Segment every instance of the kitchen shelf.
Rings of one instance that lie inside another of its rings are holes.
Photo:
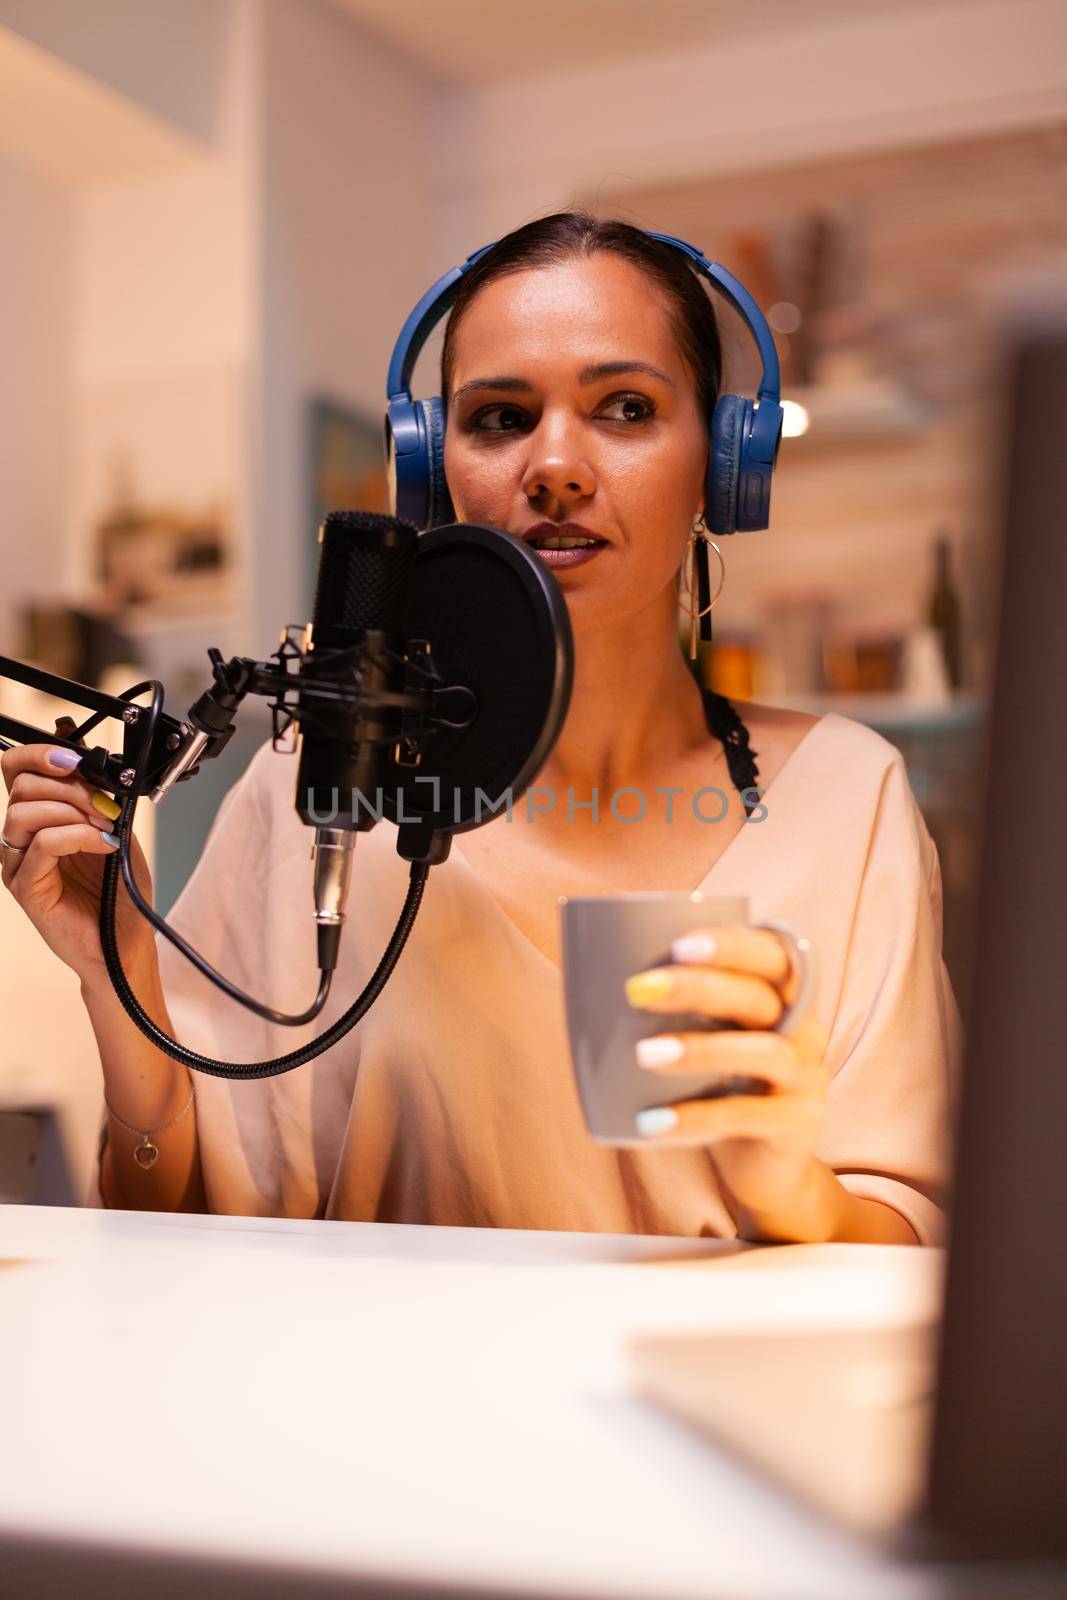
[[[958,695],[947,701],[927,702],[896,693],[855,693],[774,697],[774,704],[819,715],[835,712],[883,732],[904,733],[931,733],[961,730],[977,727],[981,724],[986,710],[984,701],[973,695]]]
[[[802,406],[809,417],[805,433],[786,440],[788,450],[818,445],[835,445],[913,437],[929,422],[930,408],[917,394],[896,379],[878,374],[788,389],[784,397]]]

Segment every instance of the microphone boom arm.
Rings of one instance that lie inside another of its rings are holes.
[[[174,784],[194,776],[203,761],[219,755],[233,734],[235,714],[248,692],[270,699],[276,750],[299,713],[301,725],[314,726],[314,705],[342,705],[352,714],[388,709],[403,714],[401,743],[414,754],[432,726],[462,727],[465,723],[435,711],[442,696],[469,692],[461,686],[443,684],[424,640],[410,641],[404,690],[362,690],[359,681],[360,650],[318,650],[314,673],[295,673],[306,657],[295,638],[307,630],[288,628],[275,655],[265,662],[237,656],[225,661],[217,649],[208,650],[214,681],[180,722],[163,711],[163,684],[149,679],[116,696],[0,654],[0,679],[19,683],[91,712],[82,723],[62,715],[51,732],[0,712],[0,747],[42,743],[78,752],[80,774],[95,787],[115,793],[123,807],[116,825],[120,848],[105,864],[99,926],[106,966],[119,1000],[140,1031],[163,1052],[197,1071],[233,1079],[272,1076],[308,1062],[344,1035],[368,1010],[393,969],[414,921],[430,866],[447,852],[428,848],[422,859],[410,860],[410,886],[394,932],[374,974],[352,1006],[316,1040],[273,1060],[239,1064],[215,1061],[172,1040],[141,1007],[123,970],[116,934],[117,889],[120,876],[137,910],[218,988],[267,1021],[288,1026],[308,1024],[319,1015],[329,995],[333,967],[321,968],[315,1001],[299,1015],[281,1013],[246,994],[213,968],[145,899],[136,882],[129,853],[130,828],[137,802],[146,791],[157,805]],[[84,744],[85,736],[109,718],[122,723],[122,753]],[[136,697],[150,694],[150,705],[136,705]]]
[[[134,704],[135,696],[151,691],[155,684],[144,682],[116,696],[0,654],[0,677],[51,695],[94,713],[78,726],[71,718],[60,718],[55,731],[43,730],[0,712],[0,744],[9,749],[20,744],[43,743],[76,751],[82,758],[80,767],[89,783],[118,794],[129,785],[143,739],[143,716],[147,709]],[[146,778],[154,784],[173,757],[183,738],[183,725],[161,711],[155,722],[151,747],[146,765]],[[123,748],[121,754],[111,754],[101,745],[85,748],[83,741],[91,731],[108,718],[123,723]],[[209,754],[217,754],[221,744]]]
[[[203,761],[219,756],[234,732],[234,715],[248,692],[272,700],[273,742],[277,749],[297,714],[287,697],[297,692],[297,678],[287,664],[304,656],[291,639],[298,629],[288,629],[279,650],[265,662],[237,656],[226,662],[217,648],[209,651],[214,683],[193,705],[183,722],[160,710],[154,722],[143,785],[155,804],[162,800],[174,783],[194,777]],[[16,682],[92,712],[80,725],[68,717],[59,718],[55,730],[36,727],[0,711],[0,748],[39,742],[75,751],[81,756],[80,771],[93,786],[120,796],[131,783],[143,742],[146,707],[136,705],[136,697],[150,692],[157,686],[151,679],[116,695],[0,654],[0,679]],[[318,651],[318,659],[328,671],[299,679],[302,721],[313,727],[314,704],[342,704],[349,713],[390,708],[405,713],[405,739],[417,743],[431,725],[455,727],[463,724],[434,712],[438,700],[449,694],[470,693],[461,686],[444,685],[426,652],[416,649],[423,641],[413,641],[414,650],[407,663],[410,677],[424,686],[397,691],[379,690],[367,697],[344,671],[359,659],[359,650]],[[85,748],[85,736],[109,718],[124,724],[122,753],[112,753],[100,745]]]

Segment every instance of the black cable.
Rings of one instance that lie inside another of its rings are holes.
[[[148,763],[163,702],[163,686],[155,681],[147,681],[126,692],[121,698],[132,700],[135,695],[151,690],[152,700],[150,706],[139,708],[148,718],[148,731],[133,770],[133,779],[122,795],[122,808],[117,830],[120,842],[118,853],[124,883],[134,905],[150,924],[173,944],[205,977],[233,999],[265,1020],[281,1026],[298,1026],[314,1020],[320,1014],[330,991],[332,971],[321,971],[317,994],[310,1006],[300,1014],[289,1014],[278,1011],[248,995],[218,971],[176,932],[143,896],[135,879],[129,855],[128,842],[134,812],[146,780]]]
[[[168,924],[142,895],[134,876],[128,848],[134,812],[143,789],[164,691],[156,680],[132,688],[123,699],[151,690],[151,705],[140,709],[148,716],[148,732],[141,744],[130,785],[125,789],[116,830],[120,842],[114,856],[104,863],[99,926],[106,969],[122,1005],[136,1026],[155,1046],[174,1059],[206,1074],[233,1079],[252,1079],[279,1075],[315,1058],[343,1036],[356,1024],[378,997],[402,952],[420,904],[429,868],[425,863],[412,863],[406,899],[384,955],[361,995],[336,1023],[310,1043],[274,1060],[243,1064],[219,1062],[182,1046],[168,1036],[139,1005],[122,966],[116,931],[117,897],[119,874],[137,910],[215,985],[264,1019],[285,1026],[311,1022],[321,1011],[330,990],[332,971],[322,971],[316,998],[305,1012],[295,1016],[276,1011],[247,995],[219,973]]]
[[[115,916],[119,861],[112,859],[105,864],[101,919],[101,932],[107,971],[124,1009],[147,1039],[168,1056],[199,1072],[228,1079],[258,1079],[280,1075],[313,1059],[337,1042],[357,1023],[376,1000],[398,961],[418,910],[429,869],[425,863],[412,863],[407,894],[397,924],[377,968],[355,1003],[322,1034],[305,1045],[273,1060],[241,1064],[220,1062],[179,1045],[144,1012],[131,989],[121,963],[115,932]]]

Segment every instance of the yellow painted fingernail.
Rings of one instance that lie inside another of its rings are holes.
[[[121,814],[121,807],[111,796],[100,790],[94,790],[91,795],[91,802],[93,807],[97,812],[110,820],[117,820]]]
[[[665,998],[671,993],[674,987],[674,980],[671,975],[660,972],[649,972],[635,975],[627,980],[625,986],[626,997],[631,1005],[640,1005]]]

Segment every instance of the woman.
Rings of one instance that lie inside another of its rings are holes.
[[[77,971],[101,1049],[109,1113],[100,1187],[106,1204],[381,1220],[805,1240],[927,1241],[939,1236],[947,1084],[959,1027],[941,956],[939,863],[894,748],[858,723],[755,706],[703,700],[678,648],[676,577],[703,499],[709,421],[721,374],[712,304],[688,264],[628,225],[566,213],[517,230],[471,269],[451,315],[442,356],[446,475],[458,519],[491,523],[540,547],[566,537],[595,540],[580,557],[546,551],[569,606],[576,642],[576,675],[568,721],[537,786],[562,798],[552,809],[522,808],[456,840],[449,861],[436,869],[412,938],[384,995],[354,1033],[306,1068],[265,1082],[198,1079],[194,1105],[187,1071],[158,1052],[129,1024],[106,979],[96,928],[100,862],[111,847],[101,806],[62,753],[29,746],[5,756],[4,880],[55,952]],[[692,1071],[762,1076],[770,1093],[697,1103],[643,1120],[647,1151],[597,1147],[583,1128],[564,1031],[556,922],[559,895],[698,888],[749,897],[753,920],[784,915],[813,939],[821,974],[813,1016],[789,1039],[771,1032],[794,978],[775,934],[737,927],[678,944],[673,967],[632,980],[633,1004],[734,1020],[743,1029],[663,1040],[642,1055],[649,1072]],[[264,749],[225,801],[199,867],[172,918],[216,966],[281,1009],[300,1010],[315,987],[314,945],[306,930],[307,836],[292,807],[292,767]],[[134,987],[156,1019],[189,1045],[226,1060],[273,1057],[315,1032],[272,1028],[216,993],[125,905],[120,935]],[[344,1010],[378,961],[403,897],[407,871],[384,824],[359,838],[355,898],[333,996],[317,1030]],[[634,824],[588,802],[626,787],[681,799]],[[732,796],[728,816],[713,826],[686,799],[716,784]],[[740,791],[758,780],[764,804],[750,822]],[[147,1164],[144,1130],[159,1153]]]

